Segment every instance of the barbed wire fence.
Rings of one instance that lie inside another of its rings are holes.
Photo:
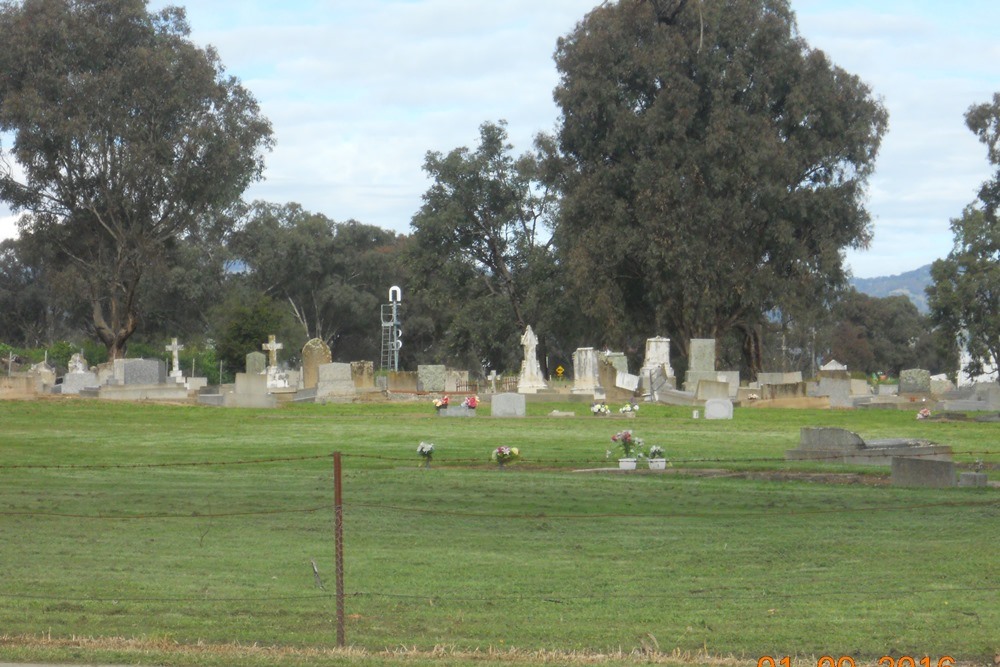
[[[43,507],[0,509],[0,518],[41,520],[64,519],[79,522],[143,522],[233,520],[300,515],[318,515],[331,523],[326,546],[334,556],[335,588],[328,592],[315,559],[311,562],[316,588],[301,594],[207,595],[147,595],[125,592],[113,596],[72,592],[33,592],[16,587],[17,573],[9,571],[0,585],[0,599],[70,604],[121,602],[160,604],[180,608],[196,604],[260,604],[313,601],[336,605],[336,644],[346,645],[345,622],[348,600],[416,600],[458,604],[503,601],[549,605],[580,601],[595,603],[611,600],[669,600],[679,595],[677,590],[666,592],[562,591],[512,590],[486,595],[464,595],[456,591],[379,590],[367,587],[348,588],[345,579],[344,519],[368,517],[365,526],[379,526],[381,517],[429,516],[445,521],[461,519],[505,524],[509,522],[624,520],[670,520],[695,519],[730,521],[769,517],[787,518],[844,514],[918,513],[930,510],[994,510],[1000,506],[1000,497],[975,495],[923,503],[889,503],[866,506],[806,508],[730,509],[708,512],[676,510],[565,513],[561,512],[475,511],[360,501],[351,502],[350,491],[344,503],[343,461],[376,462],[417,466],[414,457],[368,454],[336,454],[227,460],[107,464],[0,464],[0,473],[34,473],[76,471],[157,471],[216,468],[222,471],[323,462],[332,473],[326,502],[277,507],[186,511],[133,511],[110,509],[95,513],[67,511]],[[850,578],[828,580],[824,589],[805,592],[768,592],[774,599],[877,597],[941,593],[941,586],[886,586],[880,590],[856,586]],[[738,586],[692,586],[679,591],[693,600],[758,600],[762,594],[759,585]],[[551,470],[553,466],[571,468],[609,466],[604,458],[548,458],[522,460],[511,469],[526,473]],[[677,466],[771,464],[787,462],[780,457],[708,457],[671,460]],[[446,469],[478,468],[491,465],[485,458],[436,457],[435,467]],[[950,593],[1000,591],[995,581],[979,586],[948,586]],[[989,451],[961,451],[953,454],[980,458],[986,466],[997,466]]]

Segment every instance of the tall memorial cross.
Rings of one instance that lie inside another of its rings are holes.
[[[173,338],[171,345],[166,346],[165,350],[172,353],[172,373],[176,374],[180,371],[179,352],[184,349],[184,345],[178,345],[178,338]]]
[[[262,344],[262,349],[267,351],[269,355],[269,366],[273,367],[277,367],[277,351],[283,349],[283,344],[276,342],[276,335],[270,335],[268,344]]]

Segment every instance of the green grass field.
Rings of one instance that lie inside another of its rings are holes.
[[[428,403],[281,407],[271,412],[68,400],[0,403],[0,660],[92,661],[163,665],[318,664],[647,663],[756,664],[760,656],[791,656],[793,665],[817,665],[820,656],[850,657],[860,666],[891,656],[989,666],[1000,649],[1000,493],[996,488],[919,490],[864,483],[840,484],[744,478],[739,471],[860,472],[877,482],[888,470],[782,461],[784,451],[796,447],[801,426],[842,426],[867,437],[918,437],[953,446],[958,463],[1000,463],[997,424],[916,421],[912,412],[739,410],[732,422],[691,420],[691,409],[645,406],[637,419],[594,418],[582,404],[529,404],[529,418],[519,420],[467,419],[436,418]],[[674,465],[667,474],[602,473],[611,434],[630,427],[649,444],[662,444]],[[336,650],[332,456],[341,451],[344,467],[346,634],[350,650]],[[520,447],[524,460],[501,471],[487,459],[500,444]],[[432,468],[422,469],[415,450],[421,439],[437,445]],[[553,409],[578,411],[576,419],[547,417]],[[702,476],[705,468],[731,471],[733,475]]]

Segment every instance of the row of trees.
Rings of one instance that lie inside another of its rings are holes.
[[[502,121],[482,124],[477,147],[427,153],[424,169],[433,181],[405,236],[353,221],[338,222],[294,204],[241,203],[240,194],[260,174],[271,131],[249,92],[227,76],[213,51],[191,45],[182,9],[149,14],[142,0],[29,0],[0,4],[1,66],[12,75],[0,80],[0,128],[15,140],[1,155],[21,166],[0,173],[0,197],[25,214],[20,238],[0,248],[0,338],[32,346],[82,334],[99,338],[113,357],[124,355],[129,341],[177,336],[205,340],[231,369],[269,333],[278,333],[292,350],[311,336],[327,340],[338,359],[378,358],[381,329],[378,308],[394,283],[405,287],[402,363],[446,362],[472,369],[514,370],[520,363],[519,337],[529,323],[539,335],[542,361],[566,364],[581,344],[623,349],[638,361],[648,336],[670,335],[682,371],[691,337],[718,338],[722,363],[754,374],[766,366],[811,369],[817,358],[835,356],[858,370],[892,370],[917,364],[940,372],[949,362],[930,336],[931,325],[905,299],[872,304],[867,297],[844,292],[843,249],[864,246],[871,233],[864,197],[888,116],[867,86],[803,42],[787,0],[712,2],[621,0],[596,7],[557,46],[555,61],[561,78],[554,94],[562,114],[556,134],[538,136],[532,151],[516,156]]]

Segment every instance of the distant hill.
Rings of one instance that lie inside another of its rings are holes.
[[[925,289],[932,282],[930,272],[931,265],[929,264],[917,269],[897,275],[871,278],[852,278],[849,283],[859,292],[878,298],[900,295],[908,297],[916,306],[921,313],[926,315],[929,311]]]

